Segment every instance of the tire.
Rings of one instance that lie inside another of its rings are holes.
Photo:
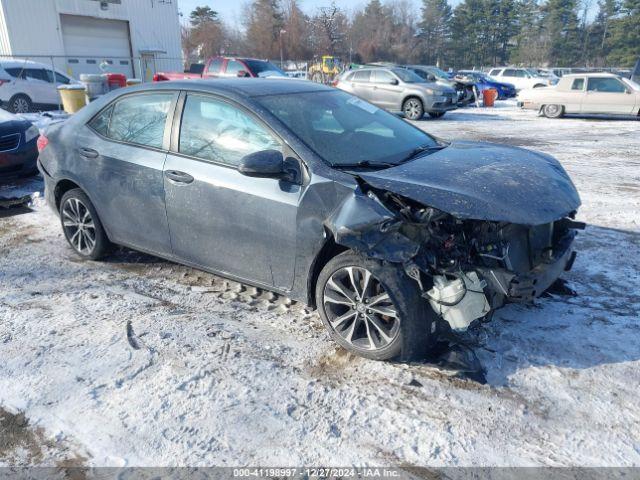
[[[21,113],[30,113],[33,109],[33,104],[31,100],[27,95],[23,94],[17,94],[10,99],[8,103],[8,110],[14,114]]]
[[[421,100],[415,97],[412,97],[405,100],[402,106],[402,110],[406,118],[410,120],[416,121],[421,119],[424,115],[424,108],[423,104]]]
[[[564,108],[562,105],[550,104],[543,107],[543,113],[545,117],[554,119],[557,118],[561,118],[564,114]]]
[[[312,82],[320,84],[324,84],[324,75],[320,72],[315,72],[312,76],[311,78]]]
[[[434,119],[442,118],[445,114],[447,112],[428,112],[429,116]]]
[[[62,229],[68,243],[81,258],[89,260],[97,260],[105,256],[110,250],[112,246],[106,234],[95,209],[88,197],[81,189],[73,189],[66,192],[61,198],[59,211]]]
[[[537,84],[533,86],[534,90],[536,88],[541,88],[546,86],[543,84]]]
[[[432,349],[436,338],[437,317],[427,301],[423,299],[417,283],[408,277],[400,266],[361,256],[350,250],[335,257],[327,263],[319,275],[315,295],[320,316],[332,339],[351,353],[373,360],[389,360],[398,357],[405,361],[422,358]],[[367,271],[370,276],[367,282]]]

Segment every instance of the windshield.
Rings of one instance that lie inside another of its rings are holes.
[[[407,69],[401,68],[395,68],[391,70],[391,71],[400,78],[403,82],[408,83],[425,83],[425,80],[418,75],[412,71]]]
[[[428,67],[429,71],[435,75],[436,77],[444,79],[449,79],[449,75],[445,72],[437,67]]]
[[[332,167],[351,166],[364,162],[373,167],[399,164],[420,147],[435,147],[439,145],[435,139],[401,119],[358,98],[337,90],[303,93],[264,96],[257,99],[262,105],[281,121],[312,150]]]
[[[640,91],[640,84],[630,79],[625,78],[621,77],[621,80],[628,86],[632,89],[636,91]]]
[[[286,77],[286,74],[275,65],[270,62],[265,61],[251,60],[244,61],[254,74],[261,78],[273,76]]]

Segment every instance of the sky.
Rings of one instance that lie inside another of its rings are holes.
[[[219,13],[222,18],[227,22],[231,24],[238,24],[242,23],[242,10],[243,6],[249,0],[178,0],[178,7],[183,14],[185,19],[188,18],[189,13],[197,6],[208,6]],[[300,4],[305,13],[312,14],[318,7],[331,5],[331,0],[300,0]],[[337,5],[346,10],[350,10],[367,4],[367,0],[336,0]],[[416,10],[419,2],[416,0]]]

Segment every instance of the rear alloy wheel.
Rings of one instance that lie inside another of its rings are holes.
[[[13,113],[20,114],[27,113],[31,112],[32,108],[32,103],[31,99],[27,96],[22,94],[18,94],[11,98],[8,104],[8,109]]]
[[[404,114],[407,119],[415,121],[421,119],[424,115],[424,108],[422,102],[417,98],[408,98],[404,103],[402,109]]]
[[[420,294],[417,284],[406,275],[400,266],[381,262],[350,252],[345,252],[331,260],[324,268],[319,276],[316,291],[316,302],[323,322],[334,340],[347,350],[357,355],[376,360],[387,360],[400,356],[404,359],[423,357],[431,347],[434,338],[436,315]]]
[[[60,203],[60,217],[65,238],[77,254],[86,259],[97,260],[106,254],[110,247],[110,243],[94,208],[87,196],[79,189],[73,189],[64,194]]]
[[[560,105],[550,104],[551,105],[546,105],[543,107],[543,111],[544,115],[548,118],[559,118],[563,116],[564,112],[564,107]]]

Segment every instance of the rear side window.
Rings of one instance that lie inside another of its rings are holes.
[[[174,95],[173,93],[154,93],[124,97],[91,121],[90,126],[97,132],[109,138],[119,141],[156,148],[162,148],[166,120]]]
[[[517,72],[513,69],[505,69],[502,76],[513,77],[517,76],[516,73]]]
[[[89,124],[90,128],[91,128],[98,133],[104,136],[108,136],[108,129],[111,116],[113,110],[113,106],[110,106],[95,117],[91,121]]]
[[[614,78],[588,78],[588,86],[587,90],[590,91],[610,93],[623,93],[627,90],[621,82]]]
[[[264,127],[246,113],[227,103],[209,97],[197,95],[188,95],[183,113],[179,145],[179,152],[191,156],[213,161],[235,167],[239,165],[243,157],[249,154],[266,150],[277,150],[282,151],[282,147],[278,140]]]
[[[15,78],[19,78],[24,79],[25,77],[25,72],[24,68],[17,68],[11,67],[13,68],[6,68],[5,71],[10,75]]]
[[[218,58],[215,58],[210,64],[208,68],[208,73],[215,74],[221,73],[220,72],[222,65],[222,59]]]
[[[577,90],[582,91],[584,88],[584,78],[576,78],[578,79],[574,79],[572,85],[571,89],[573,90]]]
[[[228,60],[226,70],[226,74],[231,75],[237,75],[238,72],[243,71],[247,71],[247,69],[244,64],[238,61],[232,60]]]
[[[359,71],[355,72],[353,79],[354,82],[365,83],[369,83],[371,74],[371,70],[367,70],[365,71]]]
[[[499,74],[501,70],[499,69],[494,69],[489,72],[490,77],[491,76],[494,76],[499,75]]]

